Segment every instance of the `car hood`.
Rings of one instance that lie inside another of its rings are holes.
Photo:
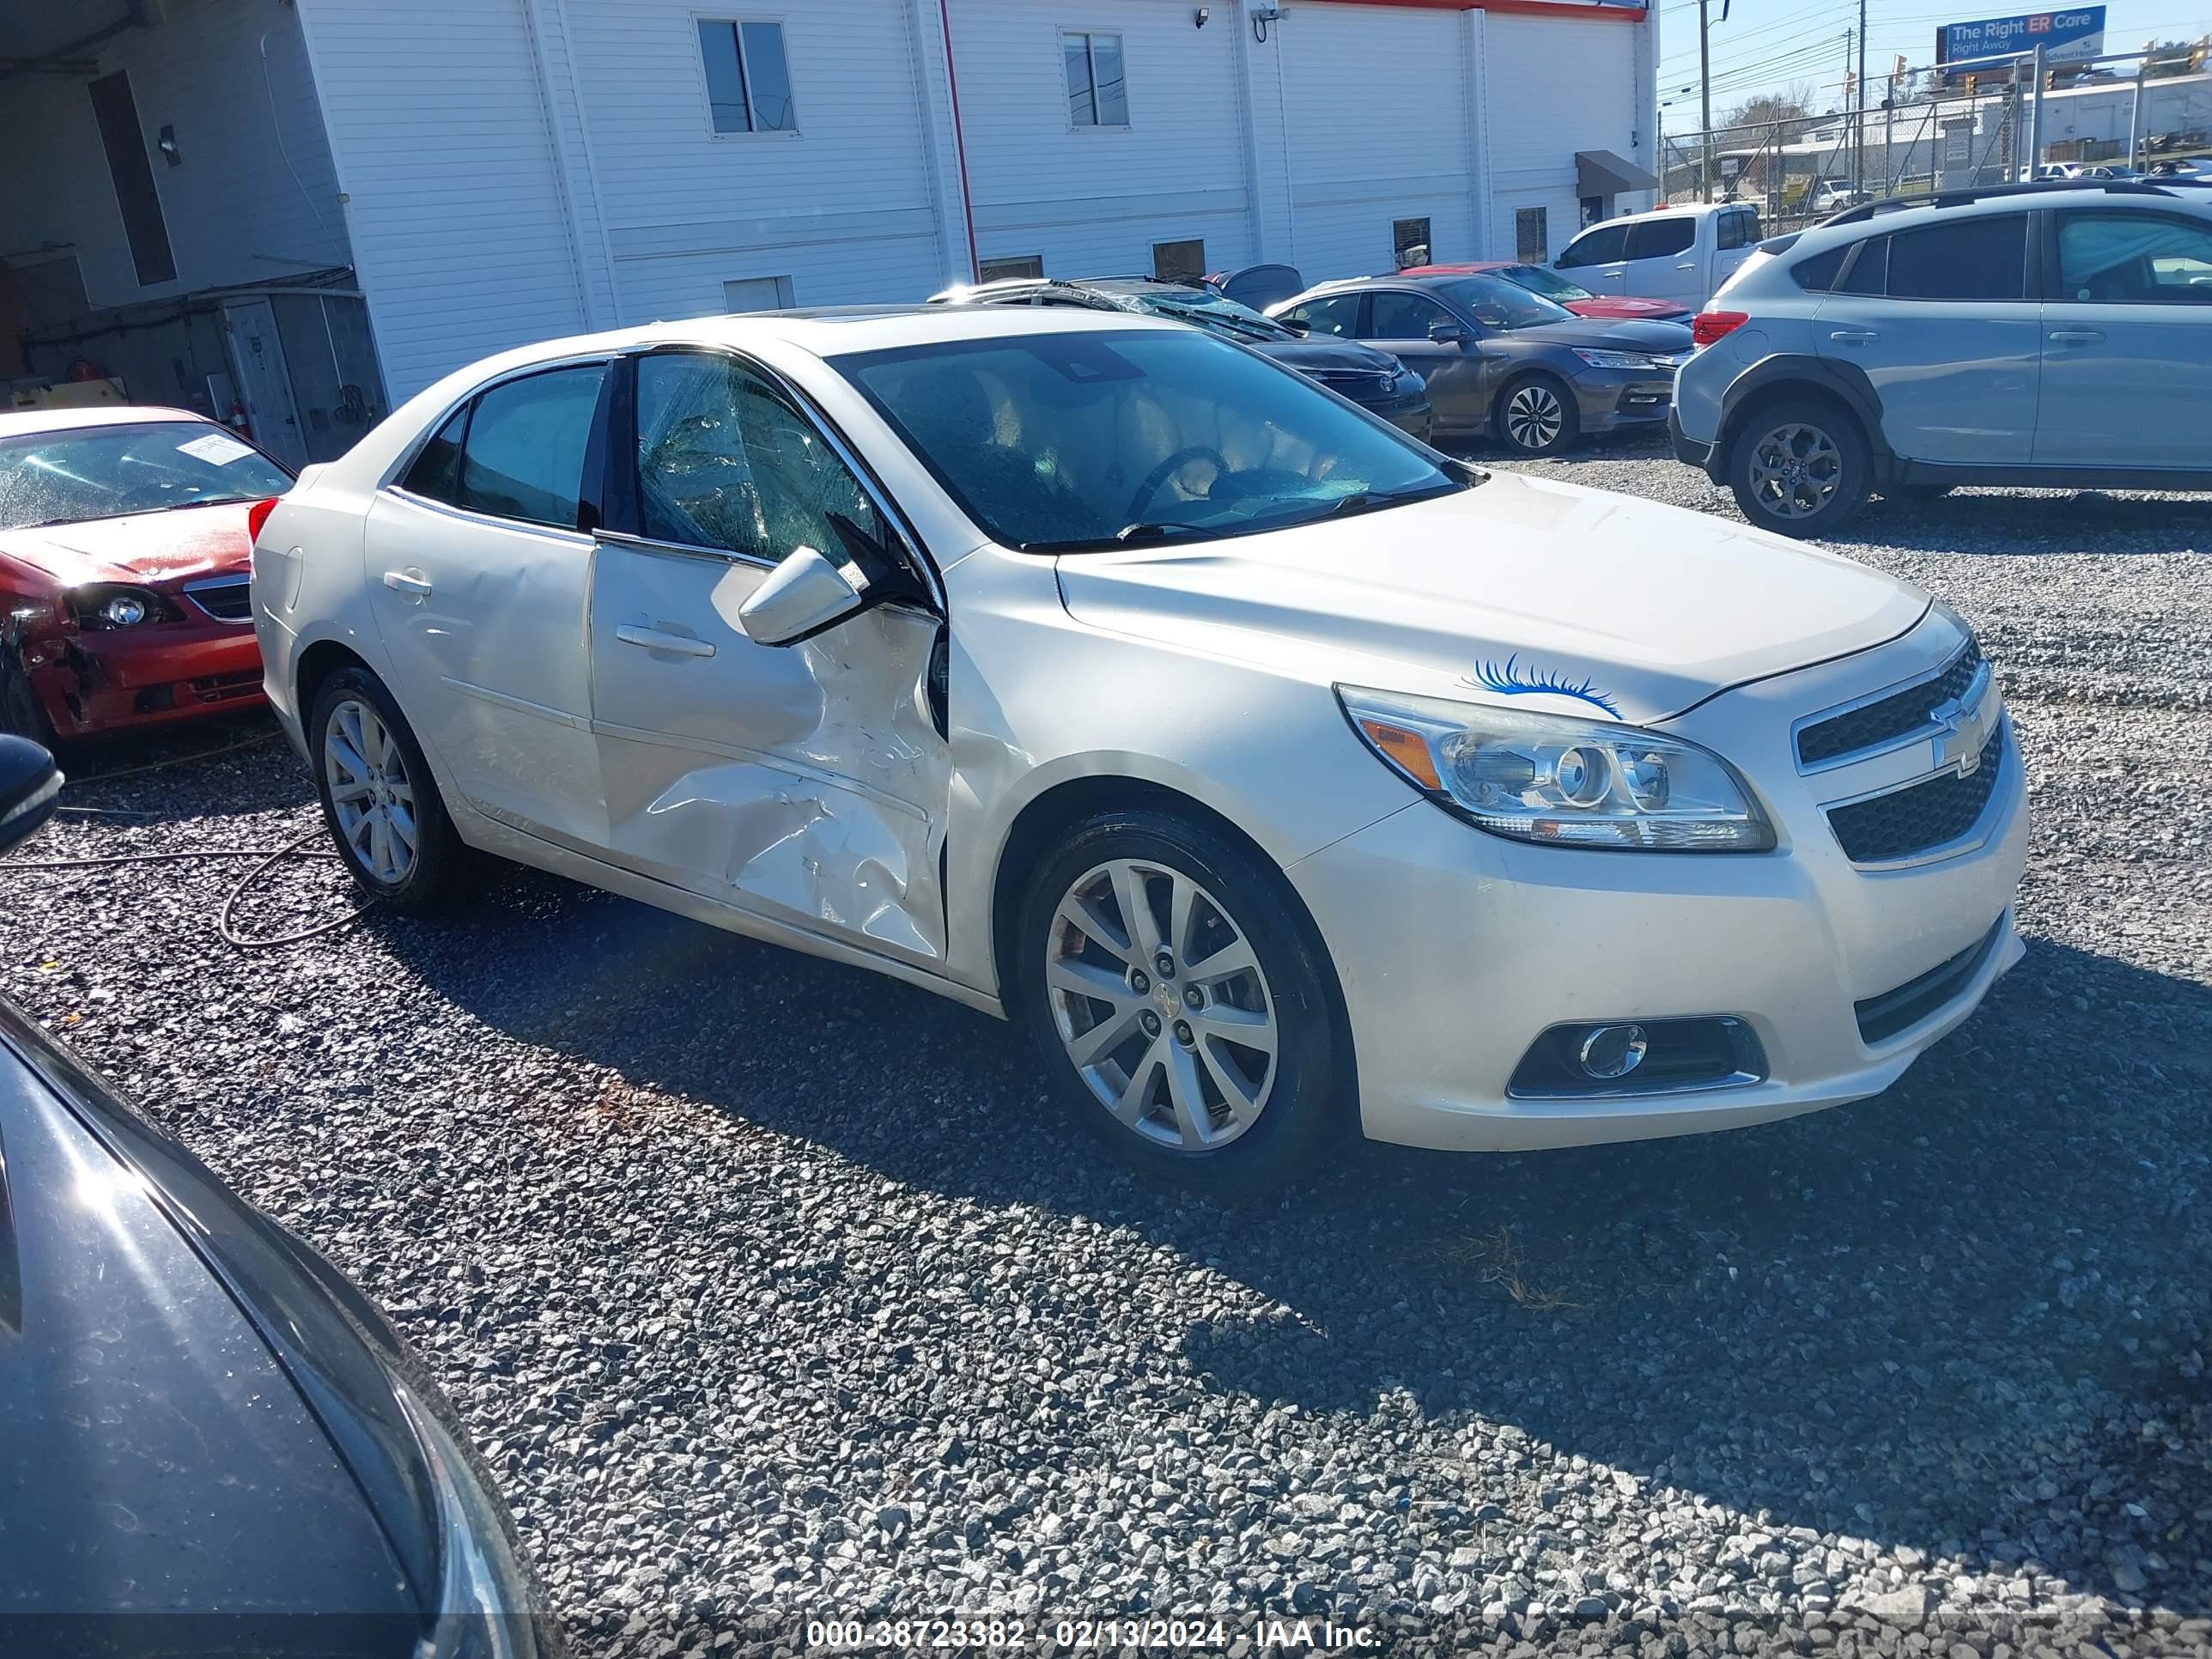
[[[31,529],[0,530],[0,553],[41,571],[65,588],[100,581],[159,584],[249,568],[252,546],[246,526],[250,502],[224,502]]]
[[[0,1146],[5,1151],[0,1195],[0,1614],[356,1614],[417,1625],[421,1603],[350,1463],[264,1340],[143,1176],[58,1099],[25,1056],[57,1054],[12,1008],[0,1011]],[[252,1225],[243,1212],[216,1218],[224,1228]],[[177,1654],[201,1651],[179,1634]]]
[[[1581,317],[1600,319],[1642,320],[1665,320],[1689,316],[1689,308],[1674,302],[1632,296],[1595,296],[1589,299],[1562,301],[1565,307]]]
[[[1692,348],[1693,337],[1689,326],[1681,323],[1577,317],[1575,320],[1540,325],[1508,331],[1496,337],[1507,342],[1547,342],[1561,345],[1658,354],[1686,352]]]
[[[1477,488],[1431,501],[1206,544],[1063,556],[1057,565],[1065,605],[1075,618],[1102,629],[1172,642],[1316,681],[1350,682],[1438,696],[1650,724],[1680,713],[1723,689],[1874,647],[1907,631],[1927,611],[1928,596],[1907,584],[1832,554],[1707,514],[1590,489],[1501,471]]]
[[[1304,373],[1330,369],[1377,373],[1394,373],[1400,364],[1391,354],[1354,342],[1334,339],[1316,340],[1249,341],[1255,350]]]

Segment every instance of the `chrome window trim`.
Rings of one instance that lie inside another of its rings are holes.
[[[1799,775],[1810,776],[1885,755],[1929,738],[1940,729],[1936,722],[1925,721],[1915,729],[1878,744],[1808,764],[1798,757],[1801,734],[1807,729],[1942,678],[1976,642],[1970,637],[1934,669],[1796,719],[1789,730],[1790,746]],[[1991,666],[1985,657],[1960,701],[1966,708],[1978,708],[1990,690],[1992,678]],[[1842,801],[1823,805],[1849,804]]]
[[[387,493],[412,507],[455,518],[469,524],[547,537],[586,550],[592,544],[594,533],[560,526],[489,514],[430,498],[392,484],[378,493]]]
[[[1855,870],[1879,872],[1910,869],[1956,857],[1978,849],[1990,841],[1997,813],[2006,797],[2002,787],[1993,789],[1979,816],[1966,832],[1950,841],[1936,844],[1898,859],[1878,860],[1849,860]],[[1962,762],[1954,762],[1914,777],[1856,795],[1820,802],[1820,809],[1825,822],[1832,811],[1891,795],[1965,772]],[[2000,708],[1996,732],[2002,741],[1998,766],[2009,758],[2015,767],[2020,763],[2008,712]],[[1832,838],[1836,833],[1832,823],[1828,824]]]

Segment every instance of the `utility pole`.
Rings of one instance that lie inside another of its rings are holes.
[[[2041,165],[2045,82],[2046,77],[2045,46],[2039,44],[2034,50],[2033,63],[2033,82],[2028,125],[2029,177],[2034,177],[2034,169]]]
[[[1708,31],[1709,0],[1698,0],[1701,122],[1703,129],[1700,175],[1701,198],[1709,204],[1712,199],[1712,180],[1714,161]]]
[[[2142,141],[2142,108],[2145,73],[2148,65],[2149,55],[2148,52],[2138,61],[2138,71],[2136,79],[2130,115],[2130,129],[2127,161],[2131,168],[2136,166]]]
[[[1864,122],[1867,82],[1866,67],[1867,0],[1858,0],[1856,117],[1854,124],[1854,189],[1863,193],[1865,185],[1864,149]]]

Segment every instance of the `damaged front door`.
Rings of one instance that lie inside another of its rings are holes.
[[[780,648],[749,640],[738,621],[739,606],[783,556],[806,544],[843,563],[859,546],[896,547],[896,537],[822,432],[769,381],[740,361],[710,352],[659,351],[634,360],[634,420],[616,423],[634,429],[635,488],[598,549],[591,601],[594,721],[608,805],[611,855],[632,869],[746,909],[913,959],[941,960],[945,945],[938,860],[950,789],[950,758],[933,713],[929,678],[940,625],[916,584],[902,593],[896,568],[877,570],[876,603],[812,639]]]

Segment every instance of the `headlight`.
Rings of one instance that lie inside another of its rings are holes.
[[[101,608],[100,614],[108,623],[118,627],[133,626],[143,621],[147,614],[147,605],[142,598],[131,594],[118,594],[108,599]]]
[[[123,585],[92,584],[73,589],[66,597],[69,611],[80,629],[130,629],[147,623],[174,621],[178,615],[173,607],[159,594],[149,590]]]
[[[402,1384],[392,1389],[428,1462],[443,1541],[438,1609],[431,1632],[417,1646],[415,1659],[538,1659],[541,1652],[527,1579],[510,1549],[505,1528],[462,1452],[432,1412],[420,1404]]]
[[[1590,366],[1602,368],[1626,370],[1657,369],[1668,367],[1662,361],[1647,354],[1575,348],[1574,355]]]
[[[1434,802],[1484,830],[1510,838],[1547,845],[1662,851],[1767,851],[1776,845],[1774,832],[1739,774],[1719,757],[1692,744],[1627,725],[1522,712],[1340,685],[1336,692],[1352,727],[1379,757]]]

